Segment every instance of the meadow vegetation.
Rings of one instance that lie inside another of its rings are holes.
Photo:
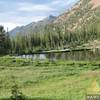
[[[51,61],[47,60],[43,61],[34,61],[31,59],[25,59],[12,57],[8,56],[3,56],[5,57],[0,57],[0,99],[3,100],[4,97],[4,100],[11,100],[9,99],[12,95],[12,86],[16,93],[17,90],[16,89],[17,86],[19,90],[21,94],[21,95],[25,96],[28,99],[24,99],[27,100],[70,100],[85,100],[87,89],[95,78],[100,85],[100,76],[99,78],[100,72],[100,61],[62,61],[64,60],[56,61]],[[19,93],[16,95],[20,95]]]

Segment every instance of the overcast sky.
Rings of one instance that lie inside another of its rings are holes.
[[[50,15],[56,15],[56,16],[60,14],[66,10],[69,6],[71,6],[77,2],[79,0],[0,0],[0,23],[2,26],[3,24],[6,30],[7,26],[9,29],[10,30],[16,27],[17,26],[25,25],[31,23],[29,22],[38,21]]]

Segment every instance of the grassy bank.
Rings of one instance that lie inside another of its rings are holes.
[[[77,62],[71,61],[48,61],[50,60],[42,61],[33,61],[30,59],[21,59],[13,57],[5,56],[7,57],[0,57],[0,100],[1,100],[4,98],[9,98],[11,95],[11,88],[15,81],[17,85],[18,83],[19,88],[25,96],[26,96],[33,99],[31,100],[85,100],[87,89],[95,78],[98,82],[100,85],[100,76],[99,78],[100,72],[100,62],[98,61],[99,62],[93,61],[95,62],[83,61],[75,61]]]

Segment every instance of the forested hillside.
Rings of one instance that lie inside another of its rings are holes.
[[[35,30],[37,30],[37,27],[39,31],[34,31],[31,26],[31,28],[27,29],[29,31],[23,31],[21,34],[21,32],[15,36],[16,37],[11,38],[11,52],[14,53],[31,53],[35,51],[41,51],[46,50],[59,49],[74,48],[78,46],[82,46],[82,45],[91,41],[98,40],[99,42],[100,38],[100,3],[97,1],[99,0],[80,0],[75,6],[68,11],[67,11],[61,15],[56,18],[56,19],[49,23],[47,23],[44,25],[41,21],[40,23],[42,24],[37,24],[39,25],[35,27]],[[24,33],[25,32],[24,36],[22,33]],[[31,34],[28,34],[29,33]]]
[[[64,39],[65,37],[64,41],[65,39],[64,45],[68,45],[69,44],[73,46],[73,45],[75,46],[83,44],[89,42],[87,41],[91,41],[95,40],[100,39],[100,0],[98,3],[98,0],[79,0],[81,1],[77,3],[72,9],[65,13],[61,15],[55,20],[53,24],[57,26],[62,29],[61,31],[63,34]]]

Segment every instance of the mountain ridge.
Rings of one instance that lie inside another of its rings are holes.
[[[33,22],[24,26],[18,26],[9,32],[10,34],[10,36],[16,36],[18,34],[29,34],[33,32],[37,32],[42,28],[43,28],[49,23],[50,23],[56,19],[56,16],[51,15],[47,17],[42,20],[35,22]]]

